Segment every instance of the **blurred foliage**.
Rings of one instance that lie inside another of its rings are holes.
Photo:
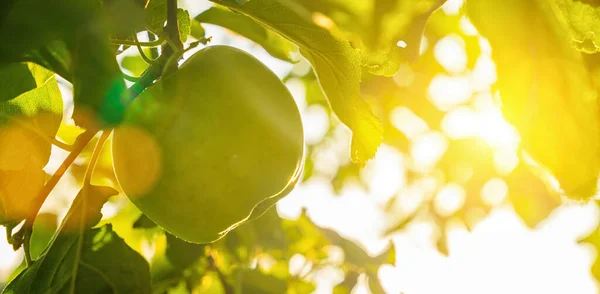
[[[53,73],[37,65],[31,63],[9,64],[0,68],[0,75],[3,90],[0,100],[0,224],[6,224],[12,222],[19,222],[33,213],[31,206],[39,192],[43,188],[46,176],[43,170],[50,157],[51,145],[50,138],[54,137],[58,130],[61,121],[63,104],[57,82]]]

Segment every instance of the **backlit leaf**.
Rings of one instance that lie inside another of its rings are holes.
[[[470,16],[479,30],[489,41],[493,49],[492,54],[497,66],[498,78],[497,86],[500,93],[504,117],[518,129],[526,152],[538,163],[548,169],[559,182],[564,193],[573,198],[586,199],[595,194],[599,165],[599,137],[597,95],[580,56],[571,46],[568,32],[561,22],[557,20],[555,12],[547,1],[527,1],[513,0],[503,1],[481,0],[468,2]],[[505,30],[507,26],[521,28],[517,30]]]
[[[2,92],[3,97],[0,103],[0,224],[10,221],[20,220],[28,216],[31,210],[29,205],[43,187],[46,175],[42,169],[49,160],[51,145],[51,141],[55,136],[62,118],[62,99],[56,80],[51,72],[39,66],[30,63],[26,64],[10,64],[0,68],[0,77],[6,77],[0,83],[3,83]],[[21,82],[11,83],[14,79]]]
[[[186,42],[189,35],[190,35],[191,31],[191,22],[189,14],[187,10],[179,9],[177,11],[177,19],[180,37],[181,42]]]
[[[202,23],[206,23],[221,26],[241,35],[255,42],[261,46],[274,57],[287,61],[294,62],[298,61],[297,54],[297,47],[292,43],[278,34],[264,27],[257,23],[251,18],[242,14],[232,12],[224,8],[218,7],[212,7],[195,17],[194,21]],[[198,39],[204,37],[204,31],[198,31],[203,35],[193,35]]]
[[[350,41],[353,47],[360,49],[363,57],[362,63],[372,74],[391,76],[397,72],[402,62],[413,61],[418,57],[423,33],[428,17],[446,1],[444,0],[425,0],[411,1],[389,0],[325,0],[321,1],[303,0],[277,0],[306,18],[311,20],[320,26],[330,31],[333,35]],[[402,40],[405,46],[398,46],[398,42]]]
[[[312,65],[322,87],[333,110],[343,123],[353,131],[351,156],[353,161],[363,163],[374,156],[381,142],[382,132],[381,122],[373,113],[370,107],[361,95],[359,85],[361,78],[361,54],[351,46],[349,42],[336,39],[329,31],[307,20],[275,0],[256,0],[247,2],[241,5],[232,0],[218,0],[217,2],[249,16],[258,22],[276,31],[298,45],[303,56],[307,58]]]
[[[569,26],[571,35],[577,49],[586,53],[594,53],[600,51],[600,3],[595,3],[592,1],[570,0],[554,0],[557,6],[562,13]]]

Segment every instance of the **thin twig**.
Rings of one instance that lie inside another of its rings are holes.
[[[155,59],[157,59],[159,56],[158,47],[152,47],[148,50],[150,50],[150,58]],[[146,32],[149,41],[154,41],[158,39],[154,34],[149,31]]]
[[[160,39],[154,40],[152,40],[148,42],[143,42],[127,40],[110,40],[111,44],[118,45],[122,45],[137,46],[137,45],[145,47],[159,47],[164,44],[165,40],[158,38]]]
[[[25,258],[28,265],[31,265],[31,255],[29,249],[31,235],[34,222],[41,207],[50,193],[74,161],[85,147],[95,135],[98,132],[94,130],[88,130],[78,136],[71,152],[48,181],[40,192],[31,204],[32,211],[28,217],[27,217],[22,229],[24,233],[24,239],[23,239],[25,250]]]
[[[168,71],[176,69],[177,63],[172,62],[171,57],[178,54],[172,46],[163,45],[161,56],[157,58],[155,62],[150,65],[135,84],[128,88],[126,95],[126,103],[130,103],[146,89],[152,85],[158,78],[162,76],[164,71]],[[172,34],[176,34],[177,38],[174,40],[178,40],[182,48],[183,45],[179,39],[179,35],[177,27],[177,1],[169,0],[168,5],[168,18],[167,23],[164,29],[167,34],[167,40],[172,39]],[[177,29],[172,29],[173,25]]]
[[[79,233],[75,261],[73,265],[71,282],[70,293],[75,293],[76,280],[81,257],[81,253],[83,246],[85,226],[86,222],[83,220],[87,209],[87,202],[91,185],[91,178],[95,168],[104,144],[108,138],[112,130],[105,130],[102,134],[97,142],[85,172],[82,189],[81,209],[81,217],[79,227]]]
[[[135,44],[141,57],[146,63],[151,64],[155,63],[156,61],[157,60],[153,60],[146,56],[146,55],[141,46],[136,34],[134,32],[133,36],[135,41]]]
[[[69,152],[73,150],[73,145],[70,145],[61,141],[55,138],[51,138],[51,140],[52,144],[66,151],[70,151]]]
[[[211,252],[207,257],[209,264],[209,269],[211,269],[216,272],[218,276],[222,283],[224,290],[226,294],[234,294],[236,290],[232,287],[227,279],[227,277],[218,267],[212,254]]]
[[[137,82],[140,78],[141,77],[137,77],[131,76],[125,73],[122,73],[122,76],[127,80],[133,82]]]

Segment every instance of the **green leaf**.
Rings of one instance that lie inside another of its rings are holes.
[[[123,39],[132,35],[132,33],[141,31],[145,29],[146,17],[144,7],[145,2],[136,0],[103,0],[103,7],[104,17],[106,20],[107,26],[111,36],[116,39]]]
[[[58,218],[55,214],[47,213],[41,213],[37,215],[33,228],[31,239],[30,251],[32,259],[36,259],[39,257],[51,240],[58,226]]]
[[[352,290],[356,285],[358,281],[358,279],[360,275],[358,272],[354,271],[349,271],[345,276],[344,280],[334,288],[333,293],[334,294],[350,294]]]
[[[351,42],[353,46],[361,51],[363,64],[372,74],[390,76],[395,75],[403,61],[415,61],[419,54],[423,32],[429,16],[446,1],[444,0],[425,0],[411,1],[389,0],[350,0],[346,1],[332,0],[315,1],[309,0],[277,0],[305,18],[330,31],[333,35]],[[396,44],[401,40],[407,44],[406,49]]]
[[[0,68],[0,77],[7,77],[6,81],[2,79],[2,102],[0,102],[0,180],[0,224],[12,221],[18,221],[27,217],[31,212],[30,204],[42,188],[45,181],[46,175],[43,169],[49,159],[51,147],[51,141],[55,136],[61,122],[63,109],[61,96],[56,80],[51,72],[39,66],[30,63],[26,64],[11,64]],[[10,83],[14,80],[19,82]]]
[[[274,0],[253,0],[240,5],[235,0],[214,0],[216,2],[248,16],[288,38],[299,46],[301,54],[309,60],[315,71],[320,84],[323,89],[332,108],[341,121],[353,131],[351,157],[353,161],[363,163],[374,156],[382,140],[382,128],[380,120],[373,113],[370,107],[361,95],[359,86],[361,78],[361,55],[358,51],[351,47],[349,42],[336,39],[330,32],[298,15],[293,11]]]
[[[309,282],[302,280],[296,279],[292,279],[288,281],[288,283],[287,294],[305,294],[314,293],[316,289],[316,285],[310,282]]]
[[[134,76],[138,77],[142,75],[144,71],[148,68],[148,65],[143,59],[140,55],[135,55],[131,56],[125,56],[122,60],[122,67],[125,69],[130,71]],[[148,54],[150,50],[145,50],[145,53]]]
[[[595,53],[600,51],[600,3],[595,3],[592,1],[570,0],[553,0],[561,12],[569,26],[571,35],[577,49],[586,53]]]
[[[159,226],[148,217],[144,214],[143,214],[134,222],[132,227],[138,229],[150,229]]]
[[[77,74],[72,78],[75,108],[73,118],[77,125],[89,128],[113,126],[121,122],[125,110],[125,106],[121,96],[126,88],[113,52],[106,42],[107,36],[100,36],[96,34],[83,34],[72,44],[73,64],[72,71]]]
[[[167,0],[149,0],[146,10],[146,22],[149,29],[156,34],[162,33],[164,25],[167,20]],[[186,41],[191,32],[191,22],[189,14],[187,10],[179,9],[177,11],[177,19],[180,36],[182,42]]]
[[[183,270],[190,266],[205,254],[205,245],[195,244],[186,242],[172,235],[173,234],[166,233],[167,241],[167,246],[165,254],[170,263],[178,270],[182,271]]]
[[[258,269],[251,270],[243,269],[239,269],[235,274],[242,280],[241,289],[237,289],[242,293],[262,294],[281,293],[285,293],[286,291],[287,285],[286,281],[282,280],[270,275],[264,273]]]
[[[5,289],[3,293],[150,293],[150,279],[149,266],[142,256],[127,246],[123,240],[113,232],[111,225],[105,225],[98,228],[80,231],[82,225],[84,229],[96,223],[100,218],[100,209],[108,197],[117,193],[113,188],[91,186],[88,201],[84,202],[81,193],[77,197],[62,224],[58,234],[54,236],[49,247],[33,264],[18,275]]]
[[[373,294],[385,294],[386,292],[381,285],[381,282],[376,272],[368,274],[368,282],[369,288]]]
[[[37,67],[30,64],[20,63],[16,63],[7,65],[0,69],[0,94],[0,103],[6,102],[26,92],[34,89],[41,85],[52,76],[52,73],[40,67]]]
[[[264,48],[271,55],[282,60],[292,62],[298,62],[297,50],[298,52],[298,47],[278,34],[260,25],[251,18],[239,13],[234,13],[222,7],[212,7],[195,17],[194,21],[201,23],[206,23],[221,26],[241,35],[255,42]],[[204,37],[204,31],[200,31],[197,35],[192,35],[198,39]]]
[[[165,23],[167,19],[167,4],[166,0],[149,0],[146,9],[146,22],[149,29],[155,33],[161,33]]]
[[[346,262],[353,265],[360,267],[376,269],[383,264],[394,264],[395,260],[395,248],[393,244],[386,251],[375,257],[370,256],[366,251],[352,241],[345,238],[333,230],[321,228],[321,232],[329,239],[332,244],[339,246],[344,250]]]
[[[178,10],[177,8],[177,19],[180,37],[181,42],[186,42],[191,32],[191,22],[189,14],[187,10],[184,10],[179,8]]]
[[[509,191],[508,196],[516,212],[529,227],[533,228],[541,221],[547,218],[553,210],[561,204],[560,196],[538,177],[527,167],[521,164],[507,177]]]
[[[33,61],[59,74],[74,84],[74,94],[75,108],[73,117],[78,125],[88,128],[111,126],[121,121],[123,110],[123,106],[120,97],[125,88],[112,48],[108,42],[108,32],[100,2],[92,0],[45,1],[39,0],[22,0],[16,2],[6,14],[0,27],[0,39],[4,40],[0,46],[0,66],[21,61]]]
[[[587,199],[596,193],[596,184],[600,166],[599,157],[599,136],[600,132],[598,116],[597,95],[580,54],[572,48],[567,28],[558,19],[550,3],[539,0],[531,1],[509,0],[503,1],[481,0],[468,2],[469,15],[483,36],[488,39],[493,49],[493,57],[496,63],[498,75],[497,87],[500,92],[503,116],[518,129],[525,150],[536,162],[550,171],[560,184],[561,188],[567,196],[578,199]],[[520,28],[517,30],[506,30],[507,26]]]

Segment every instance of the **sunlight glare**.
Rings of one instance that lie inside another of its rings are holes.
[[[285,85],[288,89],[292,95],[295,101],[298,108],[301,113],[305,111],[307,107],[306,98],[306,89],[304,85],[303,81],[297,78],[291,78],[285,82]]]
[[[459,184],[463,184],[467,183],[472,176],[473,176],[474,172],[473,166],[469,163],[465,162],[458,162],[454,164],[453,164],[450,169],[447,176],[450,180]]]
[[[383,204],[390,200],[406,182],[403,159],[401,154],[394,148],[383,144],[379,149],[374,159],[367,162],[366,166],[361,170],[360,175],[361,180],[366,183],[369,189],[369,193],[378,203]]]
[[[460,20],[460,23],[459,23],[461,31],[466,35],[469,36],[475,36],[479,33],[478,32],[476,28],[472,23],[469,18],[465,15],[463,15]]]
[[[434,48],[434,55],[436,59],[445,70],[453,74],[458,74],[466,70],[468,59],[464,41],[460,36],[453,34],[444,37],[437,42]]]
[[[508,175],[516,168],[520,161],[518,155],[514,151],[510,150],[498,150],[494,153],[494,157],[493,159],[496,172],[500,175]]]
[[[496,82],[497,77],[496,72],[496,68],[495,64],[489,55],[483,54],[478,57],[471,74],[472,79],[473,87],[475,91],[485,91],[490,89],[492,85]]]
[[[516,150],[519,144],[520,138],[517,130],[506,122],[503,118],[500,110],[496,108],[487,110],[480,113],[480,122],[481,126],[479,136],[492,147],[495,148],[507,150]]]
[[[449,183],[440,189],[436,196],[434,200],[434,208],[436,212],[440,215],[445,217],[450,216],[463,206],[466,198],[466,193],[464,189],[461,185],[454,183]]]
[[[417,171],[424,172],[432,170],[443,155],[445,153],[448,146],[448,141],[444,135],[436,131],[431,131],[418,136],[411,145],[410,151],[413,161],[414,167]]]
[[[446,113],[442,121],[441,125],[442,129],[447,136],[452,139],[460,139],[472,137],[478,133],[478,114],[470,108],[465,106],[459,106]]]
[[[459,13],[461,8],[462,8],[464,1],[465,0],[449,0],[444,3],[441,8],[444,13],[448,15],[455,15]]]
[[[393,77],[393,79],[396,84],[397,85],[401,87],[407,87],[412,84],[415,79],[416,74],[415,73],[411,66],[407,64],[401,64],[397,72]]]
[[[439,109],[443,111],[448,111],[454,106],[468,102],[471,98],[473,92],[471,80],[465,76],[450,76],[442,74],[437,74],[432,80],[428,88],[428,97],[433,104]]]
[[[390,112],[390,120],[393,126],[400,131],[410,140],[414,140],[420,135],[430,130],[427,124],[423,119],[416,115],[413,111],[406,107],[401,106],[396,108]]]
[[[306,144],[311,145],[317,144],[322,141],[326,134],[329,128],[329,116],[326,109],[322,105],[314,104],[307,107],[301,115],[303,124],[304,132],[304,136]]]
[[[490,178],[484,185],[481,190],[481,197],[483,201],[487,204],[491,206],[495,206],[500,204],[505,200],[508,193],[508,187],[506,183],[503,179],[499,178]]]
[[[0,280],[4,282],[8,278],[15,267],[22,261],[23,255],[21,250],[17,252],[14,251],[11,245],[7,242],[5,230],[0,230]]]
[[[422,55],[427,50],[429,46],[429,42],[427,38],[424,36],[423,35],[421,42],[419,50],[419,54]]]

